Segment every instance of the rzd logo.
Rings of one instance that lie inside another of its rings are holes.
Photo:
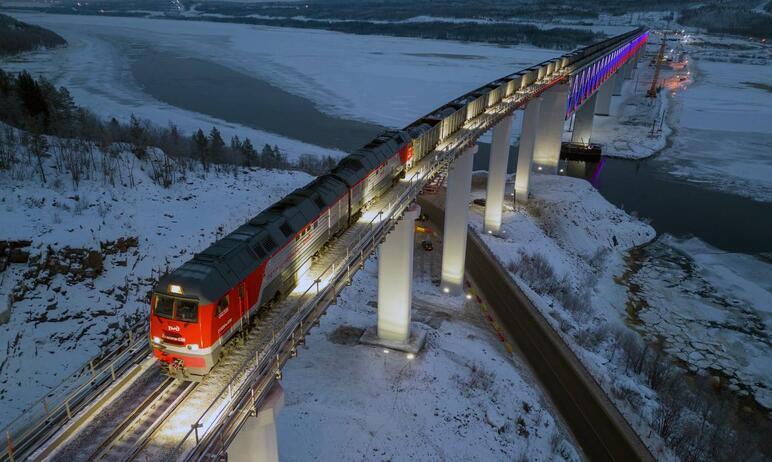
[[[180,327],[178,326],[173,326],[171,325],[167,327],[167,330],[173,332],[178,332],[180,331]]]

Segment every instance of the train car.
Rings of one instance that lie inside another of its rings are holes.
[[[426,155],[434,150],[439,142],[441,124],[439,120],[435,119],[428,119],[424,118],[416,122],[405,129],[409,134],[412,139],[412,143],[411,147],[412,153],[411,158],[405,168],[411,168],[417,162],[424,158]]]
[[[311,259],[330,238],[346,227],[348,216],[348,189],[344,183],[332,176],[326,174],[292,193],[205,250],[159,281],[151,299],[150,329],[151,345],[155,356],[167,366],[171,375],[193,381],[208,373],[217,361],[224,343],[236,333],[244,329],[259,310],[286,295],[310,266]]]
[[[355,221],[358,217],[360,211],[370,202],[378,197],[390,187],[404,172],[406,163],[411,154],[410,137],[405,131],[390,130],[381,134],[368,144],[354,153],[342,159],[330,174],[346,184],[349,189],[349,204],[348,208],[349,222]]]

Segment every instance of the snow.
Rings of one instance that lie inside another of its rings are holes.
[[[666,338],[669,352],[686,363],[690,369],[703,373],[720,374],[728,377],[730,386],[740,387],[740,394],[751,394],[760,404],[768,409],[772,408],[772,357],[769,353],[769,332],[772,325],[772,308],[769,303],[772,298],[772,270],[769,263],[754,256],[721,252],[696,238],[678,239],[666,234],[646,249],[639,262],[641,266],[632,276],[628,284],[638,286],[638,298],[645,301],[637,315],[643,323],[645,332]]]
[[[772,202],[772,163],[769,159],[769,147],[772,143],[772,70],[769,64],[770,52],[763,45],[746,40],[705,35],[687,35],[680,42],[688,62],[684,70],[691,73],[686,84],[667,92],[671,113],[665,125],[675,126],[671,147],[665,152],[662,160],[668,163],[668,171],[679,178],[721,191],[742,195],[758,201]]]
[[[629,250],[655,238],[655,230],[609,203],[585,180],[561,176],[549,176],[536,174],[531,177],[531,198],[526,206],[506,206],[500,238],[483,232],[483,207],[473,206],[470,221],[472,227],[505,267],[516,269],[522,265],[523,255],[543,257],[555,273],[551,280],[542,279],[535,283],[542,286],[555,285],[569,290],[580,302],[569,308],[549,290],[534,291],[534,281],[526,281],[516,274],[509,273],[583,363],[659,460],[673,460],[673,456],[644,419],[659,406],[654,393],[637,377],[628,374],[618,358],[614,359],[610,333],[617,329],[625,329],[626,314],[625,309],[626,289],[614,281],[625,269],[625,259]],[[613,391],[623,387],[638,397],[638,407],[616,396]],[[484,198],[485,189],[473,188],[473,198]]]
[[[181,111],[149,98],[132,82],[124,47],[137,47],[152,42],[154,49],[214,62],[270,83],[311,100],[323,111],[343,117],[368,121],[387,126],[403,126],[440,105],[487,82],[560,54],[560,52],[526,46],[506,47],[497,45],[375,36],[356,36],[328,31],[157,19],[13,13],[18,19],[49,28],[66,38],[71,45],[64,49],[32,55],[23,62],[5,64],[10,69],[28,68],[32,71],[45,74],[71,89],[76,100],[103,113],[126,115],[133,112],[164,125],[171,119],[186,128],[215,122],[207,116]],[[245,129],[235,124],[227,124],[225,133]],[[288,141],[277,142],[283,149]]]
[[[441,295],[425,269],[440,270],[437,249],[429,256],[417,245],[415,262],[413,326],[428,330],[426,344],[413,360],[401,352],[357,344],[358,335],[347,339],[339,334],[342,327],[365,330],[376,322],[377,276],[377,259],[371,258],[336,304],[329,308],[321,323],[306,339],[307,349],[301,349],[297,358],[288,362],[283,372],[286,406],[278,417],[280,459],[288,461],[322,460],[581,460],[556,420],[541,392],[520,359],[508,353],[487,324],[475,303]],[[434,266],[424,258],[437,259]]]
[[[631,159],[642,159],[656,154],[666,146],[666,141],[672,130],[667,121],[660,123],[663,116],[668,111],[669,101],[666,95],[662,94],[653,99],[645,96],[654,71],[641,61],[632,80],[624,80],[621,97],[613,97],[610,108],[610,116],[595,116],[591,141],[602,145],[603,156]],[[564,141],[570,141],[570,133],[564,133]],[[652,126],[656,120],[655,131],[652,135]]]
[[[186,180],[163,189],[150,180],[147,163],[136,161],[133,166],[135,187],[128,186],[128,166],[122,170],[123,184],[107,187],[99,177],[84,180],[78,189],[73,188],[66,173],[56,173],[53,158],[46,159],[47,185],[41,185],[37,176],[21,178],[8,171],[0,171],[1,208],[0,239],[32,239],[32,255],[46,253],[46,248],[83,247],[99,250],[100,242],[134,236],[139,238],[138,248],[105,257],[105,271],[98,277],[69,285],[61,274],[55,276],[48,287],[39,285],[13,306],[10,322],[0,325],[0,344],[8,346],[0,374],[0,427],[96,354],[103,343],[123,333],[122,327],[129,317],[142,317],[147,309],[146,296],[159,272],[179,265],[219,237],[232,230],[286,194],[310,181],[311,177],[305,173],[241,169],[239,176],[211,173],[204,178],[200,172],[189,173]],[[16,285],[26,265],[15,264],[3,273],[0,298],[6,299],[12,286]],[[124,152],[121,157],[128,163],[133,156]],[[96,163],[101,163],[102,154],[96,151]]]

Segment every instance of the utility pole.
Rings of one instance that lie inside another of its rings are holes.
[[[647,92],[646,96],[654,99],[657,95],[657,85],[658,83],[661,65],[664,60],[664,55],[666,43],[667,32],[663,32],[663,35],[659,52],[658,52],[655,63],[655,70],[654,75],[651,86]]]

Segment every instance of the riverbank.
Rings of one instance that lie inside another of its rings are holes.
[[[734,310],[718,311],[705,305],[711,286],[693,287],[688,278],[639,271],[638,280],[629,280],[631,256],[660,242],[664,237],[655,239],[655,229],[610,204],[586,181],[566,177],[534,175],[531,196],[526,206],[506,207],[501,236],[483,233],[483,207],[472,206],[471,226],[588,369],[659,460],[676,460],[689,454],[695,446],[700,448],[700,460],[722,460],[742,448],[742,460],[764,460],[763,439],[770,425],[766,415],[749,409],[738,386],[722,379],[711,367],[723,360],[746,371],[769,371],[768,359],[756,356],[749,366],[734,351],[765,351],[764,341],[732,337]],[[701,261],[691,278],[704,278],[720,289],[736,286],[735,295],[749,289],[763,300],[765,289],[753,285],[760,278],[728,273],[711,266],[723,258],[697,252],[691,242],[683,245]],[[651,334],[648,324],[655,315],[630,297],[651,291],[659,296],[662,312],[671,317],[651,325],[666,328],[661,335]],[[697,357],[689,346],[724,348],[725,357],[718,353]],[[477,180],[472,197],[484,198],[484,181]],[[743,302],[734,302],[735,310],[749,318]],[[689,319],[694,310],[701,310],[685,328],[673,327]],[[694,426],[700,414],[705,421],[704,427]],[[702,358],[702,367],[691,367],[692,361]],[[683,291],[681,298],[672,297],[673,291]],[[725,434],[720,438],[714,437],[719,428]],[[710,320],[729,320],[711,324]]]

